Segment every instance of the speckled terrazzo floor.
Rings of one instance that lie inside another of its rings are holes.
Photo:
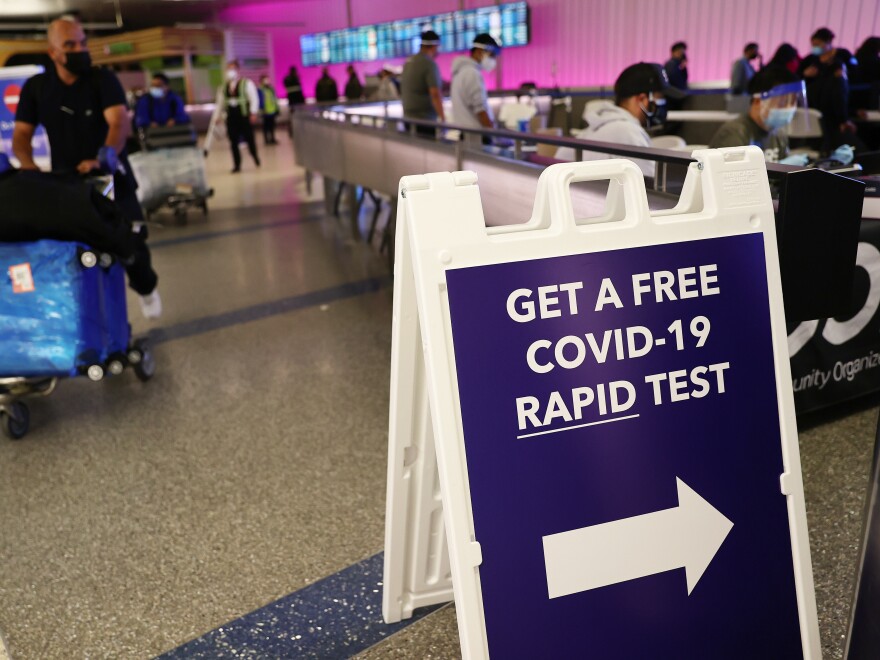
[[[286,140],[274,153],[265,151],[262,172],[230,176],[224,150],[210,156],[211,183],[219,190],[207,222],[195,214],[190,225],[152,228],[166,314],[159,323],[144,322],[135,303],[130,310],[135,332],[199,325],[199,333],[172,335],[157,348],[158,374],[145,386],[129,375],[100,384],[66,382],[51,398],[32,402],[33,433],[21,444],[0,439],[0,627],[14,659],[147,658],[173,649],[222,625],[371,557],[382,549],[383,538],[391,295],[384,258],[349,239],[341,222],[323,217],[323,203],[306,196],[300,172],[293,167]],[[813,419],[800,438],[824,657],[841,658],[849,611],[866,482],[878,413],[873,407],[832,419]],[[459,655],[455,609],[450,604],[361,654],[363,658],[453,658]],[[266,316],[242,315],[242,321],[207,327],[205,321],[321,291],[328,292],[367,281],[380,283],[359,293]]]
[[[380,551],[383,537],[391,290],[387,287],[160,344],[156,349],[157,376],[143,385],[130,374],[98,384],[82,381],[63,382],[51,398],[31,401],[32,432],[22,443],[0,440],[0,623],[14,658],[149,658]],[[386,261],[367,248],[349,241],[337,220],[287,224],[187,243],[161,244],[169,240],[263,223],[281,223],[315,215],[286,146],[264,156],[263,174],[226,175],[228,154],[212,155],[212,184],[219,190],[207,224],[197,215],[190,226],[151,229],[166,315],[157,323],[144,322],[135,303],[129,306],[135,331],[177,326],[209,316],[387,275]],[[253,193],[248,183],[261,191],[263,204],[236,211],[229,197]],[[286,172],[283,179],[272,173],[273,166]]]
[[[862,410],[854,409],[835,419],[825,415],[807,420],[812,426],[800,432],[800,441],[809,528],[823,655],[826,660],[843,658],[854,585],[854,578],[860,540],[865,495],[878,417],[877,408],[872,407]],[[359,656],[365,660],[377,660],[381,658],[460,658],[454,606],[450,605],[430,615]]]

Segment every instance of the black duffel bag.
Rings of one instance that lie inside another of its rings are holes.
[[[0,242],[27,242],[45,239],[82,242],[101,252],[108,252],[126,260],[133,254],[135,247],[131,224],[126,220],[115,202],[104,197],[94,184],[76,175],[59,174],[25,170],[8,170],[0,175]]]

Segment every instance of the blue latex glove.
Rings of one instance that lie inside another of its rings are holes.
[[[829,157],[846,165],[851,164],[854,158],[854,150],[852,146],[844,144],[837,148]]]
[[[100,148],[97,155],[97,159],[101,166],[102,171],[109,173],[115,173],[119,166],[118,155],[116,151],[113,147],[105,145]]]
[[[805,166],[809,161],[809,157],[805,154],[793,154],[779,161],[780,164],[792,165],[797,166]]]

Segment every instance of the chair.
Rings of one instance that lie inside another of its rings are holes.
[[[658,135],[660,136],[651,137],[651,146],[655,148],[666,149],[681,150],[685,148],[687,143],[682,137],[675,135]]]
[[[499,108],[498,119],[508,130],[519,131],[519,123],[523,120],[530,120],[537,114],[537,109],[532,103],[506,103]]]
[[[543,157],[554,158],[558,149],[556,145],[537,143],[537,154]],[[562,129],[552,127],[550,128],[543,128],[536,131],[538,135],[557,137],[562,137]]]

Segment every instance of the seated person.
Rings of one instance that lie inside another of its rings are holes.
[[[191,123],[191,119],[185,110],[185,105],[182,99],[170,89],[168,76],[160,72],[153,75],[148,93],[141,96],[137,103],[135,110],[135,126],[140,129],[149,127],[170,126]]]
[[[606,100],[594,101],[587,105],[584,116],[589,126],[575,136],[580,139],[651,148],[651,141],[644,127],[662,123],[666,114],[666,94],[673,98],[680,98],[684,95],[678,90],[669,86],[668,79],[664,70],[659,64],[641,62],[628,67],[620,75],[614,85],[615,99],[614,103]],[[647,177],[653,177],[655,169],[654,161],[632,159]],[[591,160],[621,157],[583,150],[583,160]],[[558,150],[556,158],[560,160],[574,160],[573,148],[563,147]]]
[[[799,99],[803,99],[803,82],[787,69],[775,66],[768,66],[758,72],[749,82],[747,90],[751,97],[749,111],[721,126],[710,141],[709,148],[717,148],[756,145],[763,150],[767,161],[801,165],[806,164],[806,156],[796,156],[789,158],[789,138],[785,129],[794,117]]]

